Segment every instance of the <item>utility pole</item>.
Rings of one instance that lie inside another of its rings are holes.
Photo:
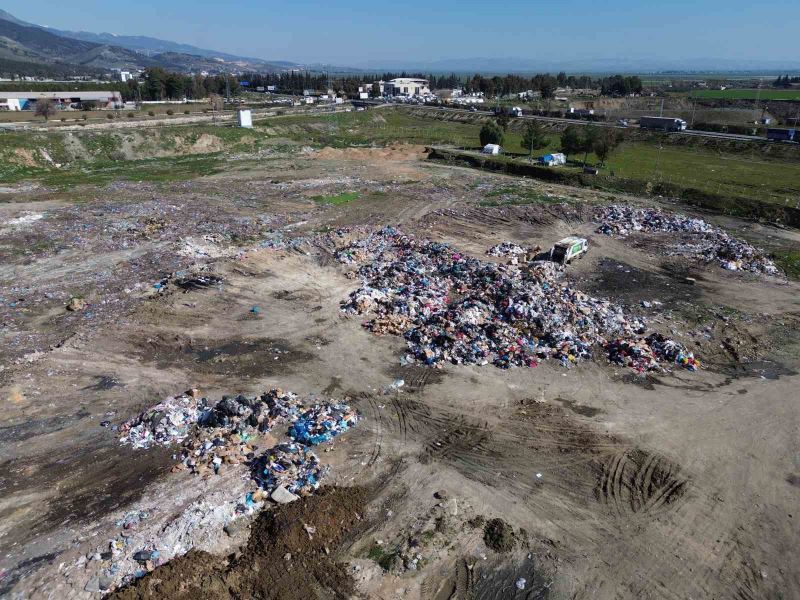
[[[660,110],[659,117],[663,117],[664,105],[664,103],[665,99],[663,98],[662,97]]]
[[[757,93],[754,108],[754,122],[758,122],[758,106],[760,98],[761,81],[759,80],[757,87]]]
[[[693,125],[695,117],[696,105],[696,100],[693,100],[692,107],[692,113],[690,125],[689,129],[693,129]]]

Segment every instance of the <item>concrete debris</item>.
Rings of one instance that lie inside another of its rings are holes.
[[[270,496],[272,500],[279,504],[286,504],[298,500],[300,497],[288,491],[283,485],[280,485],[275,488]]]
[[[722,230],[700,219],[678,214],[667,213],[654,208],[636,208],[620,205],[610,205],[598,209],[594,218],[601,223],[596,232],[618,237],[625,237],[634,232],[669,232],[690,234],[698,238],[697,243],[687,243],[674,246],[668,253],[672,255],[680,255],[699,259],[707,263],[716,262],[722,267],[728,270],[741,270],[775,276],[782,274],[776,265],[759,249],[742,240],[733,237]]]
[[[680,348],[678,354],[648,347],[652,338],[641,337],[647,332],[646,321],[624,311],[622,307],[607,300],[594,298],[561,282],[563,267],[550,262],[533,261],[521,266],[489,263],[465,256],[447,244],[417,239],[389,226],[353,243],[336,254],[344,264],[360,263],[357,273],[363,284],[342,303],[344,313],[375,315],[364,327],[377,334],[388,333],[405,336],[410,353],[405,361],[414,360],[434,367],[448,361],[455,364],[491,364],[503,368],[518,366],[536,367],[541,360],[554,359],[567,366],[579,360],[592,358],[594,347],[604,347],[612,359],[617,360],[619,340],[631,347],[646,348],[656,361],[631,362],[633,368],[664,369],[659,362],[673,355],[694,359],[678,342],[670,341],[670,348]]]

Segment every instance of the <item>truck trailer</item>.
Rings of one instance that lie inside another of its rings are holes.
[[[798,137],[795,129],[773,128],[767,128],[767,139],[778,141],[800,141]]]
[[[687,127],[687,122],[679,118],[657,117],[646,116],[639,119],[640,128],[658,130],[670,132],[684,131]]]

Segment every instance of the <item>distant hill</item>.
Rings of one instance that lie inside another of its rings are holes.
[[[272,63],[262,60],[243,57],[201,49],[193,46],[141,36],[115,36],[111,34],[95,34],[84,32],[66,32],[24,22],[5,11],[0,10],[0,59],[3,72],[22,67],[19,73],[33,74],[34,65],[41,71],[52,70],[56,64],[59,71],[68,70],[73,67],[79,71],[91,70],[130,69],[157,67],[183,72],[207,71],[212,73],[249,71],[256,72],[275,72],[300,66],[296,64],[283,61]]]

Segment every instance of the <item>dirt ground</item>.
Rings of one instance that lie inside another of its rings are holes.
[[[393,150],[330,150],[272,157],[261,164],[181,183],[123,183],[58,192],[40,188],[4,189],[0,197],[0,390],[4,411],[0,428],[0,596],[11,598],[97,598],[110,588],[118,598],[428,598],[443,599],[799,598],[800,416],[797,404],[800,361],[800,287],[796,282],[721,269],[664,254],[664,239],[640,234],[621,240],[595,234],[590,209],[595,203],[649,201],[521,180],[423,161],[418,148]],[[690,346],[705,366],[702,370],[640,375],[601,359],[566,367],[547,361],[532,369],[450,364],[441,369],[402,364],[403,338],[372,335],[339,305],[357,285],[331,252],[362,232],[388,224],[450,244],[475,257],[503,239],[546,247],[568,234],[588,237],[591,252],[567,270],[577,288],[622,303]],[[349,400],[364,420],[318,454],[331,469],[322,492],[284,507],[231,518],[246,489],[250,471],[242,464],[206,478],[175,472],[172,450],[121,447],[113,427],[166,397],[197,387],[209,398],[276,388]],[[122,534],[129,555],[153,540],[168,562],[119,589],[126,566],[105,551]],[[758,246],[800,246],[799,232],[701,214]],[[493,192],[511,186],[537,191],[553,201],[517,205],[497,203]],[[186,291],[173,284],[175,274],[202,272],[222,276],[222,284]],[[506,522],[502,546],[485,539],[492,518]],[[318,198],[356,190],[358,199],[328,206]],[[132,511],[145,516],[128,532],[119,523]],[[86,301],[76,312],[65,308],[73,297]]]

